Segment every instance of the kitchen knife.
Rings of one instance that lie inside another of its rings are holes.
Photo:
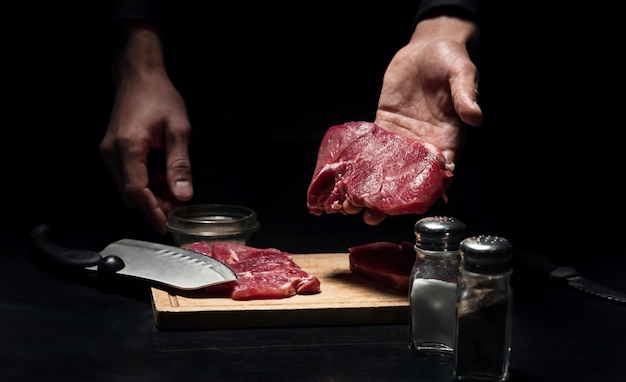
[[[55,264],[67,268],[84,269],[97,272],[99,275],[116,274],[134,277],[186,290],[197,289],[208,286],[236,280],[236,274],[224,263],[203,254],[189,250],[157,243],[130,239],[123,239],[107,245],[100,253],[94,251],[68,248],[53,243],[49,237],[50,229],[47,225],[37,225],[31,231],[31,238],[35,248],[40,255]]]
[[[626,303],[626,293],[611,289],[581,276],[577,269],[573,267],[560,265],[548,258],[535,252],[519,249],[515,251],[515,255],[522,265],[546,275],[553,280],[564,281],[570,286],[576,289],[595,296],[612,301],[622,303]]]

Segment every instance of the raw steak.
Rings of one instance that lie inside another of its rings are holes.
[[[320,282],[318,278],[301,269],[293,260],[292,255],[274,248],[261,249],[235,243],[219,242],[210,245],[204,241],[189,244],[188,248],[219,260],[226,264],[237,274],[238,280],[205,288],[204,292],[211,295],[228,296],[234,300],[276,299],[290,297],[296,294],[314,294],[320,292]]]
[[[375,242],[349,248],[349,260],[350,268],[352,272],[360,273],[379,281],[392,288],[398,290],[408,291],[410,273],[416,260],[416,255],[413,244],[409,242],[401,242],[400,244],[389,242]]]
[[[412,214],[423,214],[440,197],[446,200],[444,180],[452,176],[452,172],[446,169],[443,155],[437,148],[428,143],[391,133],[370,122],[350,122],[334,126],[327,130],[320,145],[313,177],[308,189],[308,197],[307,202],[310,213],[317,215],[324,213],[344,213],[343,202],[347,200],[356,206],[365,207],[389,215]]]

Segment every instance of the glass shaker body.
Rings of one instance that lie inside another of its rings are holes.
[[[430,217],[422,219],[416,223],[415,229],[416,239],[416,261],[411,272],[409,280],[409,302],[410,306],[409,333],[409,349],[422,353],[452,355],[454,350],[457,282],[460,258],[458,247],[465,231],[465,225],[457,219],[446,217]]]
[[[503,382],[508,380],[511,348],[511,337],[513,292],[510,285],[512,248],[506,239],[492,236],[481,236],[467,239],[461,244],[462,257],[458,284],[455,338],[455,352],[454,371],[455,381],[494,381]],[[477,244],[472,248],[465,246]],[[484,245],[475,243],[488,243]]]

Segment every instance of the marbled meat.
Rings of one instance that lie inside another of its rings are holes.
[[[446,201],[444,179],[452,177],[452,172],[446,169],[443,155],[436,147],[428,143],[398,135],[369,122],[350,122],[328,128],[319,147],[316,166],[307,194],[308,211],[316,216],[325,213],[344,213],[343,204],[346,200],[355,206],[365,207],[389,215],[412,214],[424,214],[439,197]]]
[[[188,245],[187,248],[214,258],[228,265],[237,274],[238,280],[204,288],[203,292],[210,295],[221,296],[228,296],[234,300],[249,300],[286,298],[299,294],[315,294],[320,292],[320,280],[299,267],[293,260],[293,256],[289,253],[273,248],[257,248],[235,243],[217,242],[212,245],[204,241],[200,241]]]
[[[390,242],[374,242],[366,244],[355,246],[349,248],[349,265],[352,272],[359,273],[378,281],[387,286],[395,290],[408,291],[410,273],[416,260],[416,255],[413,243],[407,242],[396,243]]]

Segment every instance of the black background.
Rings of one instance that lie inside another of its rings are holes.
[[[406,325],[372,325],[351,327],[186,331],[163,331],[156,329],[146,286],[58,274],[30,260],[26,236],[33,223],[47,222],[70,243],[94,247],[121,237],[158,239],[140,216],[123,208],[99,157],[98,144],[106,128],[113,95],[104,43],[93,2],[33,2],[6,3],[3,9],[3,119],[0,154],[3,210],[0,310],[4,331],[0,332],[0,367],[6,380],[122,381],[223,380],[450,381],[448,365],[416,358],[406,350]],[[187,100],[194,130],[192,156],[198,202],[234,202],[256,207],[262,225],[254,244],[296,251],[345,251],[347,246],[378,240],[413,240],[412,226],[418,216],[393,217],[375,227],[366,226],[359,216],[311,216],[306,209],[305,197],[320,137],[330,125],[373,117],[383,71],[392,54],[406,42],[415,7],[399,1],[345,8],[319,2],[250,9],[200,9],[175,20],[166,48],[171,75]],[[585,277],[624,291],[623,192],[621,188],[623,107],[622,13],[595,2],[596,8],[558,8],[554,1],[535,10],[518,2],[491,2],[478,61],[481,77],[480,93],[486,123],[469,131],[467,145],[458,165],[448,204],[437,203],[431,212],[454,215],[466,222],[471,233],[498,233],[511,239],[515,246],[545,252],[579,267]],[[624,380],[624,307],[539,277],[528,277],[516,267],[511,382]],[[242,111],[232,99],[242,89],[251,96]],[[236,87],[225,87],[223,79],[231,78]]]
[[[165,46],[170,74],[186,100],[194,130],[191,149],[196,195],[194,202],[240,203],[256,209],[264,229],[280,226],[288,233],[338,249],[375,240],[413,240],[412,225],[419,216],[392,217],[376,227],[366,226],[359,216],[311,216],[306,209],[306,190],[312,174],[319,140],[329,126],[353,120],[373,120],[383,70],[395,51],[407,41],[416,6],[395,2],[343,8],[320,1],[307,7],[250,6],[232,5],[217,9],[185,9],[172,13]],[[456,216],[467,223],[470,233],[489,233],[505,236],[518,246],[542,250],[556,257],[579,262],[623,254],[623,192],[619,187],[622,172],[621,137],[623,102],[619,34],[610,9],[574,10],[563,8],[524,9],[509,5],[495,5],[486,15],[482,42],[476,59],[481,75],[480,93],[486,121],[481,127],[469,128],[468,141],[458,165],[448,203],[438,202],[430,212]],[[98,146],[107,124],[113,96],[106,46],[96,6],[88,4],[34,2],[10,7],[8,14],[20,21],[5,32],[5,118],[2,160],[6,234],[23,235],[35,222],[44,222],[69,235],[137,236],[157,239],[140,216],[124,208],[99,157]],[[587,27],[592,20],[603,20],[592,29]]]

